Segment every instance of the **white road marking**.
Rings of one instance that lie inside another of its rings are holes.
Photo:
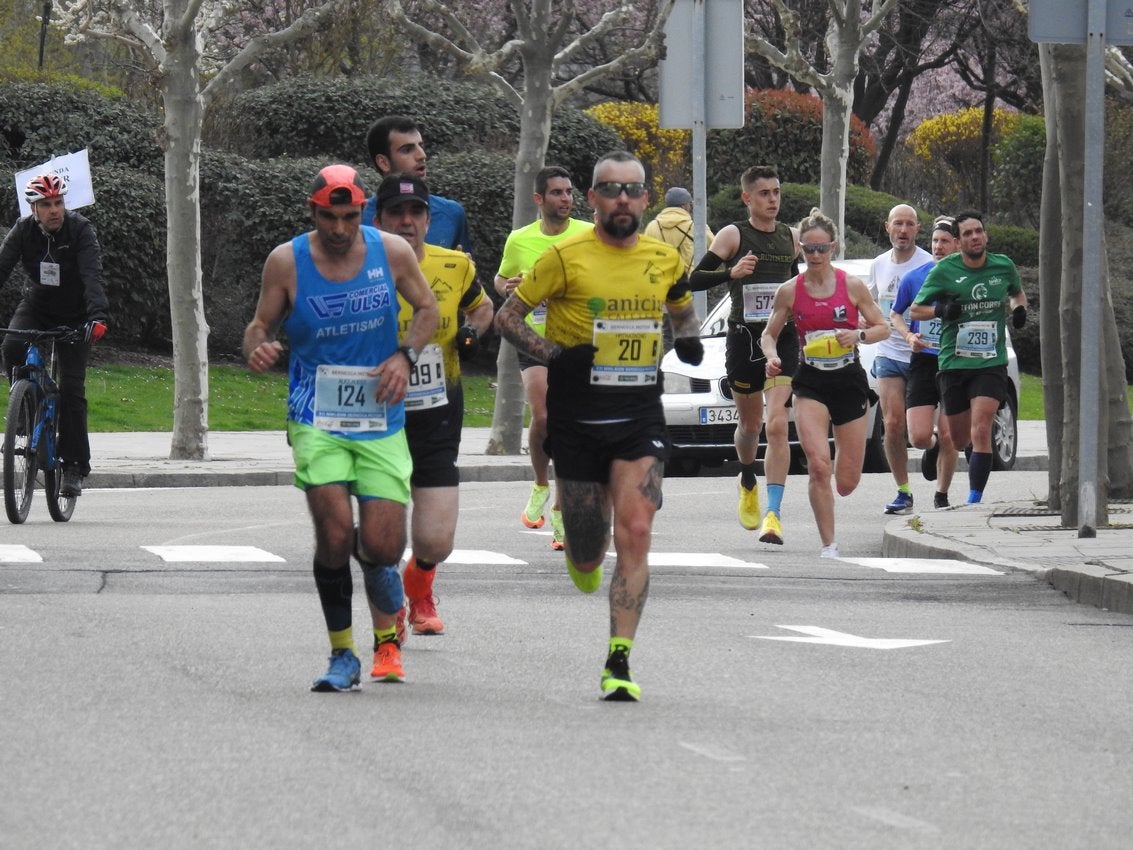
[[[866,567],[879,569],[892,573],[949,574],[994,575],[1002,575],[1005,573],[987,567],[963,561],[944,559],[882,558],[866,558],[844,557],[840,560]]]
[[[747,761],[745,757],[736,753],[715,747],[695,744],[683,741],[678,741],[679,746],[696,754],[715,761],[729,763],[742,762]]]
[[[42,563],[43,560],[41,556],[33,550],[23,545],[17,544],[0,544],[0,562],[7,563]]]
[[[934,824],[910,817],[881,806],[854,806],[851,810],[866,817],[896,828],[927,834],[938,834],[940,830]]]
[[[254,546],[218,545],[168,545],[164,546],[146,546],[140,547],[169,562],[285,562],[285,559]]]
[[[517,559],[503,553],[486,550],[469,550],[455,549],[443,563],[448,564],[477,565],[527,565],[526,561]],[[407,562],[412,555],[412,549],[407,549],[404,558]]]
[[[729,556],[718,553],[649,552],[648,562],[651,567],[662,566],[712,568],[725,567],[747,569],[769,569],[769,566],[760,563],[748,562]],[[616,552],[612,550],[607,553],[608,558],[616,559]]]
[[[777,625],[776,627],[802,633],[808,637],[780,636],[747,636],[753,639],[808,643],[885,650],[913,647],[948,642],[948,640],[931,640],[868,638],[814,626]]]

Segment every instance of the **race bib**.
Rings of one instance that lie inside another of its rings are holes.
[[[319,365],[316,372],[313,427],[328,431],[354,432],[387,431],[387,418],[386,403],[376,401],[377,376],[368,376],[371,367]]]
[[[939,351],[943,321],[939,318],[919,321],[919,331],[922,343],[925,345],[927,349],[935,352]]]
[[[743,285],[743,320],[748,323],[764,323],[770,318],[774,296],[779,284],[771,283],[753,283]]]
[[[998,326],[995,321],[970,321],[962,323],[958,326],[955,348],[956,356],[979,359],[990,359],[997,356],[997,342]]]
[[[649,319],[629,320],[611,320],[595,319],[593,326],[593,344],[597,348],[591,373],[590,384],[609,386],[645,386],[656,385],[662,342],[662,329],[659,321]]]
[[[59,264],[48,262],[40,262],[40,285],[59,287],[61,282]]]
[[[447,394],[442,351],[439,345],[434,343],[425,346],[419,354],[417,364],[411,369],[405,401],[406,412],[447,405]]]
[[[803,349],[803,358],[805,363],[813,367],[824,371],[837,369],[851,364],[854,360],[854,347],[846,347],[839,343],[833,330],[820,330],[806,333]]]

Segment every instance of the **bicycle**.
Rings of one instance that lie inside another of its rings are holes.
[[[59,434],[59,365],[55,350],[57,342],[73,343],[82,340],[83,329],[58,327],[48,330],[0,328],[0,334],[10,334],[27,339],[29,343],[24,364],[16,369],[10,390],[3,446],[3,485],[5,510],[10,523],[22,524],[28,516],[38,472],[42,471],[50,517],[57,522],[66,522],[71,518],[77,498],[61,494],[63,474],[62,461],[56,454]],[[46,360],[40,350],[40,343],[51,343]]]

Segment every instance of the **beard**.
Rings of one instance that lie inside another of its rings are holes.
[[[599,224],[610,237],[617,239],[624,239],[637,232],[640,222],[639,217],[631,213],[613,213],[600,219]]]

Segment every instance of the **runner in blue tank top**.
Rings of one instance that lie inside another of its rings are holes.
[[[284,352],[276,333],[285,329],[290,347],[289,363],[288,436],[296,466],[295,485],[305,491],[316,534],[313,572],[331,643],[330,668],[311,685],[315,691],[348,691],[360,682],[360,663],[353,649],[351,553],[361,565],[377,646],[375,666],[384,681],[401,681],[403,676],[394,620],[404,601],[398,565],[406,544],[406,514],[411,466],[404,431],[404,398],[412,365],[437,328],[437,303],[409,245],[401,239],[361,225],[365,188],[353,167],[335,164],[319,171],[308,202],[315,229],[275,248],[265,263],[256,314],[245,331],[243,349],[250,368],[261,373],[273,368]],[[403,343],[398,347],[398,293],[415,311]],[[351,496],[358,500],[359,524],[354,529]]]

